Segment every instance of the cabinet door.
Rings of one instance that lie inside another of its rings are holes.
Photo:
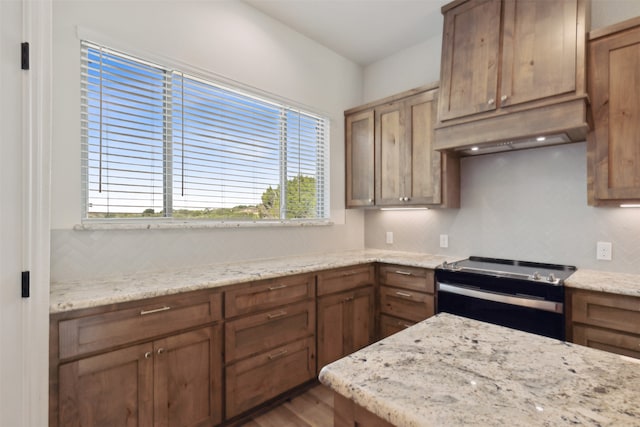
[[[155,427],[170,427],[179,426],[183,427],[210,426],[222,422],[221,394],[222,390],[222,351],[221,326],[217,325],[173,336],[154,342],[154,385]]]
[[[404,198],[408,196],[405,187],[405,174],[410,176],[409,165],[411,164],[410,159],[409,145],[406,140],[406,113],[403,101],[398,101],[375,109],[375,144],[377,164],[375,180],[376,184],[376,205],[394,205],[403,204]]]
[[[504,23],[502,68],[500,106],[514,105],[558,95],[575,92],[576,86],[577,30],[578,0],[537,1],[523,0],[513,0],[504,3]]]
[[[440,152],[434,150],[434,126],[436,122],[437,106],[437,90],[432,90],[409,98],[403,102],[408,120],[406,128],[406,139],[409,145],[407,152],[408,157],[405,164],[400,164],[400,170],[404,172],[404,193],[410,199],[407,204],[437,204],[442,202],[442,190],[441,179],[442,175],[441,156]]]
[[[640,201],[640,119],[640,74],[638,70],[640,62],[640,26],[636,28],[594,41],[590,43],[589,68],[589,94],[591,98],[595,124],[594,130],[589,136],[589,181],[594,183],[589,192],[590,203],[595,204],[599,201]]]
[[[573,342],[582,345],[602,350],[640,359],[640,335],[636,335],[628,334],[613,330],[599,328],[576,324],[573,324]]]
[[[439,103],[439,119],[443,121],[488,111],[495,110],[498,81],[498,69],[500,30],[501,0],[471,0],[445,12],[444,19],[443,48],[441,70],[441,89]]]
[[[317,337],[318,341],[318,371],[324,366],[371,343],[374,337],[374,292],[373,287],[367,287],[327,296],[318,299],[318,307],[317,311],[318,325]]]
[[[346,116],[346,139],[345,143],[346,151],[346,207],[374,206],[374,114],[373,110],[365,111]]]
[[[129,347],[119,350],[61,365],[59,369],[59,425],[67,427],[98,426],[149,427],[153,426],[153,349],[151,343]]]

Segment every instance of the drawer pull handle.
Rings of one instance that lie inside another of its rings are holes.
[[[354,296],[350,296],[346,298],[342,301],[344,302],[348,302],[354,300]]]
[[[356,275],[360,273],[359,271],[352,271],[348,272],[345,272],[341,275],[344,277],[346,277]]]
[[[150,359],[152,356],[152,352],[148,352],[150,351],[144,353],[144,358],[146,359]]]
[[[398,321],[398,325],[404,327],[404,328],[408,328],[412,326],[413,325],[404,322]]]
[[[287,285],[283,284],[279,284],[281,285],[272,286],[267,289],[270,291],[272,291],[282,289],[287,287]]]
[[[398,274],[407,276],[411,276],[413,274],[410,272],[403,271],[399,270],[396,270],[395,273]]]
[[[285,311],[279,311],[279,312],[267,314],[267,318],[270,320],[274,319],[287,315],[287,312]]]
[[[404,292],[398,291],[397,290],[396,295],[399,296],[408,298],[412,297],[412,294]]]
[[[271,360],[278,358],[287,354],[288,350],[286,348],[275,353],[269,355],[268,358]]]
[[[140,315],[142,316],[160,312],[162,312],[170,310],[172,308],[169,306],[165,306],[160,308],[149,310],[144,310],[140,311]]]

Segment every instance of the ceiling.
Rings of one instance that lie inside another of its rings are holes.
[[[450,0],[244,0],[244,2],[345,57],[363,66],[367,65],[442,33],[442,20],[441,7]]]

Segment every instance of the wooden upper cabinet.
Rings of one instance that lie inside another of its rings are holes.
[[[442,175],[441,154],[433,150],[433,131],[436,118],[436,90],[432,90],[375,108],[375,142],[377,163],[376,172],[376,205],[412,205],[437,204],[442,202],[441,173]]]
[[[640,111],[640,17],[590,33],[588,82],[594,120],[594,129],[588,136],[588,200],[590,205],[606,205],[640,201],[640,121],[638,117]]]
[[[587,107],[586,84],[586,45],[587,19],[589,0],[457,0],[443,7],[444,21],[441,72],[441,88],[438,109],[438,122],[435,133],[435,148],[440,150],[526,139],[545,134],[563,134],[561,141],[583,141],[589,128],[586,116]]]
[[[500,14],[501,0],[480,0],[467,2],[444,14],[444,25],[441,77],[441,94],[439,108],[439,119],[442,121],[496,109],[498,73],[498,61],[500,30]]]
[[[347,160],[346,165],[347,207],[399,206],[414,205],[459,208],[459,159],[451,153],[441,153],[434,150],[434,131],[437,118],[437,83],[395,95],[345,112],[347,129],[346,134]],[[375,193],[371,197],[369,191]]]
[[[347,115],[345,120],[346,138],[345,142],[346,150],[346,207],[365,207],[374,205],[374,111],[372,110],[362,111],[352,115]]]
[[[520,0],[504,2],[502,73],[500,97],[497,101],[501,107],[506,107],[564,94],[570,94],[576,92],[577,25],[577,0],[543,1]]]

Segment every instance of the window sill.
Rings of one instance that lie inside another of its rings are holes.
[[[199,221],[173,221],[169,220],[159,221],[148,221],[142,219],[138,220],[95,220],[87,221],[76,225],[72,228],[77,231],[121,230],[131,230],[194,229],[247,228],[282,227],[308,227],[327,226],[334,225],[333,221],[325,220],[291,221]]]

